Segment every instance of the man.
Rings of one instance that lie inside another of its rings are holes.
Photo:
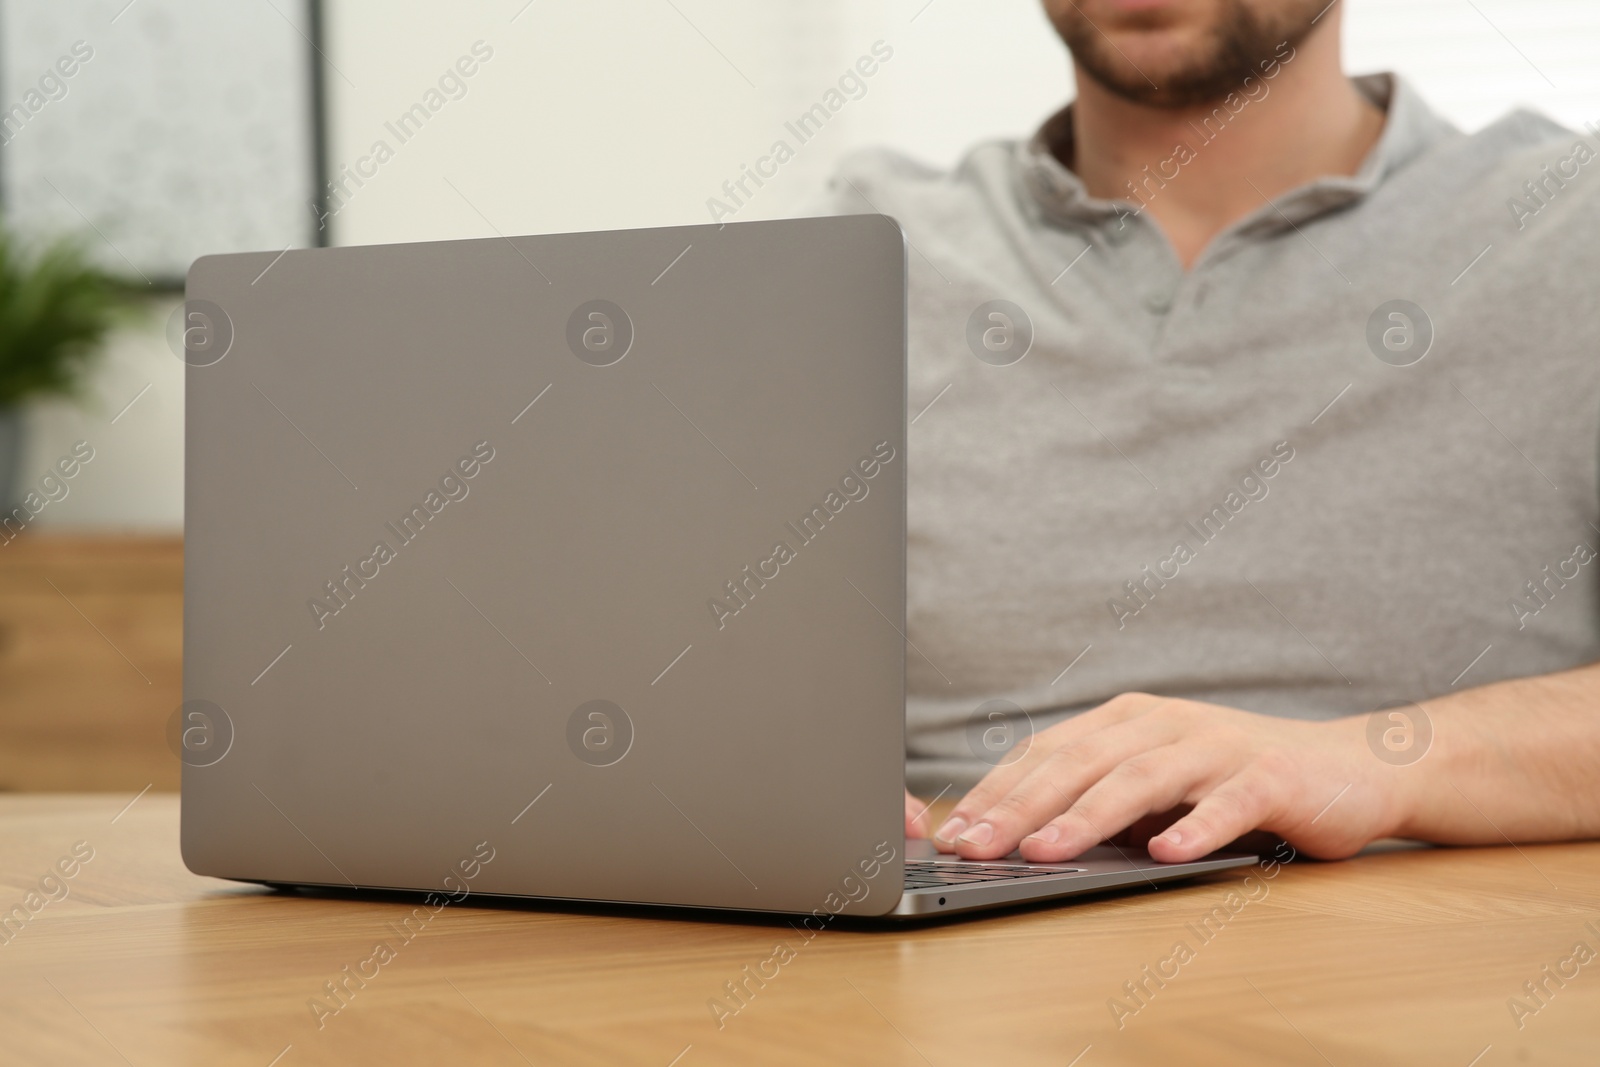
[[[1381,835],[1469,845],[1600,835],[1600,602],[1596,595],[1600,373],[1592,298],[1600,251],[1600,143],[1521,111],[1470,137],[1452,128],[1394,77],[1346,78],[1339,59],[1340,5],[1323,0],[1044,0],[1074,59],[1077,99],[1025,143],[985,143],[947,175],[880,151],[851,158],[834,184],[831,211],[883,211],[905,227],[911,276],[908,772],[922,796],[971,787],[933,839],[963,857],[1060,861],[1152,817],[1151,855],[1162,861],[1190,860],[1260,828],[1317,857],[1345,857]],[[924,806],[907,794],[907,832],[923,833]]]

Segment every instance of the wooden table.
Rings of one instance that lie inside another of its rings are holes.
[[[1517,1026],[1507,1002],[1571,956],[1578,941],[1600,951],[1600,844],[1382,852],[1331,865],[1299,860],[1256,876],[1254,898],[1228,913],[1229,891],[1245,896],[1244,876],[1232,871],[1192,884],[919,929],[827,929],[808,942],[780,920],[739,922],[481,905],[472,898],[441,910],[335,1012],[308,1007],[346,967],[362,964],[416,901],[307,897],[195,877],[182,868],[177,845],[177,797],[145,794],[0,797],[0,861],[7,909],[83,842],[69,897],[46,904],[0,946],[0,1063],[273,1066],[340,1064],[920,1064],[1141,1064],[1467,1065],[1600,1063],[1600,957],[1582,967]],[[724,987],[770,958],[780,941],[794,950],[735,1011]],[[1181,939],[1193,950],[1161,986],[1151,979]],[[1142,981],[1150,992],[1135,1002],[1123,984]],[[720,1027],[707,1003],[720,996],[725,1008]],[[1215,906],[1226,916],[1195,936]],[[1120,1028],[1107,1002],[1122,1001]]]

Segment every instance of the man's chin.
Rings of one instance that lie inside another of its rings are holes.
[[[1141,105],[1177,110],[1215,103],[1234,91],[1263,64],[1273,59],[1281,43],[1297,44],[1315,29],[1322,0],[1276,0],[1276,6],[1255,5],[1236,0],[1132,6],[1112,0],[1062,2],[1062,6],[1050,5],[1055,25],[1082,72],[1110,93]]]
[[[1106,13],[1098,18],[1103,21],[1120,19],[1140,21],[1163,20],[1170,21],[1182,15],[1185,10],[1194,7],[1183,0],[1100,0],[1099,6],[1106,8]]]
[[[1194,65],[1195,46],[1191,34],[1181,30],[1162,30],[1139,34],[1137,40],[1129,39],[1134,35],[1115,35],[1107,39],[1107,53],[1081,58],[1077,62],[1091,79],[1110,93],[1134,103],[1157,108],[1181,110],[1215,102],[1238,88],[1254,71],[1248,66],[1239,69],[1217,65],[1197,69]]]
[[[1068,38],[1076,65],[1090,78],[1113,95],[1147,106],[1175,108],[1190,106],[1218,86],[1227,86],[1229,79],[1212,70],[1196,69],[1197,60],[1216,50],[1204,28],[1164,19],[1146,25],[1143,20],[1125,20],[1124,25],[1108,25]]]

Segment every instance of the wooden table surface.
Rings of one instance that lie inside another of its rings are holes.
[[[825,930],[808,941],[781,920],[740,922],[462,902],[443,908],[405,942],[392,929],[417,901],[310,897],[191,876],[178,858],[175,795],[0,796],[0,907],[24,909],[0,935],[0,1062],[24,1064],[240,1065],[381,1064],[928,1064],[1143,1064],[1468,1065],[1600,1063],[1600,960],[1574,946],[1600,950],[1600,844],[1382,852],[1331,865],[1300,859],[1270,870],[1216,874],[1196,883],[923,928]],[[348,965],[372,976],[335,1002],[324,989]],[[394,946],[386,962],[368,963],[380,940]],[[1541,981],[1549,992],[1530,998],[1523,983]],[[41,883],[61,863],[74,877]],[[741,1006],[724,985],[744,981]],[[1146,993],[1132,998],[1123,983],[1143,983]]]

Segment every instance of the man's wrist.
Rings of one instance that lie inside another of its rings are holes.
[[[1372,716],[1385,713],[1374,712],[1338,718],[1325,723],[1335,734],[1337,747],[1346,754],[1357,771],[1351,787],[1368,793],[1374,816],[1370,840],[1389,837],[1414,838],[1424,799],[1429,793],[1433,766],[1438,762],[1425,748],[1420,756],[1410,758],[1414,753],[1387,745],[1384,734],[1372,722]],[[1410,740],[1416,741],[1415,722],[1383,724],[1382,729],[1411,730]]]

